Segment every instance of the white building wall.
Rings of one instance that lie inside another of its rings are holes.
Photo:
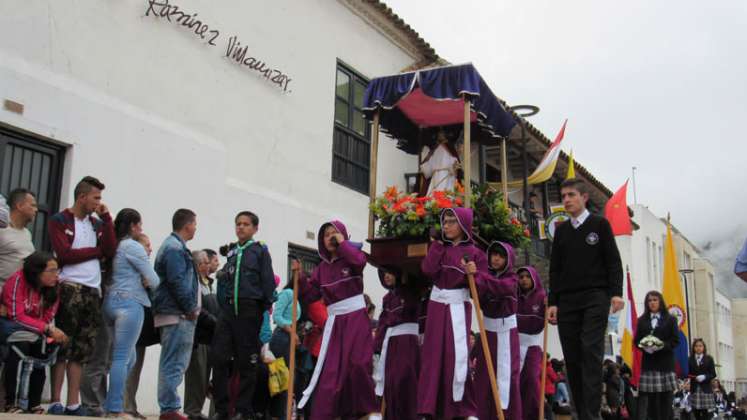
[[[730,299],[717,289],[715,294],[716,320],[716,333],[718,344],[717,352],[715,356],[716,363],[720,365],[718,372],[719,378],[727,391],[735,391],[735,385],[736,376],[735,367],[735,355],[733,338],[732,307]]]
[[[316,241],[307,238],[307,232],[316,233],[321,223],[335,217],[345,221],[353,239],[362,242],[366,238],[368,197],[331,181],[335,71],[338,58],[368,78],[394,73],[417,61],[339,2],[248,2],[233,0],[217,3],[194,0],[173,2],[221,32],[214,48],[185,28],[145,14],[147,1],[85,2],[31,0],[0,3],[0,96],[25,104],[23,116],[0,109],[0,123],[68,146],[65,165],[61,207],[70,205],[73,185],[84,175],[96,175],[107,185],[103,200],[115,211],[124,207],[136,207],[143,215],[145,229],[157,247],[170,230],[171,214],[179,207],[192,208],[198,215],[198,233],[190,248],[215,247],[233,239],[233,217],[239,210],[250,209],[260,216],[259,238],[267,243],[274,258],[274,269],[285,279],[288,243],[316,248]],[[249,48],[250,53],[291,77],[288,93],[224,57],[228,38],[234,34]],[[416,171],[416,159],[395,149],[395,142],[382,136],[379,155],[379,191],[389,184],[404,187],[403,173]],[[156,413],[157,346],[149,348],[138,398],[142,412]],[[371,268],[366,273],[366,290],[378,304],[384,294]]]
[[[732,311],[733,342],[735,351],[734,366],[736,386],[736,391],[738,398],[747,397],[747,298],[732,299]]]

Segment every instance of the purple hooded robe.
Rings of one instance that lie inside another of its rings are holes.
[[[379,411],[375,395],[372,375],[373,363],[373,340],[363,295],[363,281],[362,274],[367,260],[365,254],[350,242],[345,226],[340,221],[332,221],[321,226],[318,236],[318,250],[322,261],[309,278],[301,276],[301,299],[307,304],[323,298],[329,316],[325,326],[320,355],[309,387],[304,392],[299,407],[304,405],[313,392],[313,402],[310,419],[318,420],[359,418]],[[338,246],[337,255],[334,259],[324,246],[324,231],[330,224],[346,239]]]
[[[447,240],[432,242],[424,259],[421,264],[422,272],[433,284],[427,311],[427,317],[421,355],[421,368],[418,383],[418,414],[429,416],[436,419],[451,419],[457,417],[477,416],[477,410],[472,393],[472,378],[468,375],[469,341],[468,336],[471,329],[472,307],[470,302],[468,281],[461,262],[466,256],[477,264],[478,275],[487,272],[487,261],[484,253],[472,243],[472,226],[473,216],[471,208],[444,209],[441,215],[442,227],[445,213],[455,215],[465,237],[457,243]]]
[[[519,381],[520,363],[519,338],[517,324],[518,278],[514,272],[515,254],[513,247],[509,244],[495,241],[488,248],[488,263],[491,255],[498,247],[502,248],[506,257],[506,265],[502,270],[496,271],[489,267],[489,272],[476,278],[477,286],[486,329],[486,335],[499,390],[504,417],[511,420],[522,420],[521,390]],[[478,341],[476,345],[477,365],[475,377],[475,398],[478,408],[479,419],[493,420],[498,418],[482,347]]]
[[[527,291],[519,290],[518,320],[519,336],[522,362],[520,381],[523,394],[522,400],[524,418],[531,419],[538,418],[540,405],[544,399],[544,393],[540,396],[543,339],[544,327],[545,304],[546,294],[539,276],[535,268],[530,266],[520,268],[517,272],[524,270],[528,271],[533,281],[532,288]]]
[[[382,285],[390,291],[384,296],[375,342],[375,352],[380,354],[379,365],[374,367],[374,378],[376,382],[376,394],[384,397],[386,404],[385,419],[417,420],[417,385],[419,369],[419,328],[418,321],[420,309],[420,299],[418,292],[400,284],[388,288],[384,282],[384,272],[380,269],[379,274]]]

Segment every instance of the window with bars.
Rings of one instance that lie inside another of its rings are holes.
[[[312,249],[292,244],[288,244],[288,252],[287,271],[290,276],[291,270],[291,263],[294,258],[298,258],[301,262],[302,270],[306,273],[310,275],[319,264],[320,264],[321,260],[317,251]]]
[[[370,157],[370,124],[363,118],[363,97],[368,81],[349,67],[338,62],[336,72],[333,151],[332,168],[332,181],[348,187],[364,194],[368,195],[369,191]]]
[[[6,196],[11,191],[16,188],[26,188],[33,192],[36,196],[39,211],[34,221],[28,227],[32,234],[35,249],[46,250],[51,250],[47,232],[47,221],[59,208],[59,199],[61,184],[62,163],[64,158],[64,148],[37,139],[8,129],[0,128],[0,193]]]

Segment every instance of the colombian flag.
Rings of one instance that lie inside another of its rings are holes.
[[[679,333],[679,345],[674,349],[677,375],[681,378],[687,377],[688,373],[688,353],[689,345],[687,312],[679,275],[677,261],[672,237],[671,224],[667,223],[667,235],[664,252],[663,287],[663,293],[664,298],[667,303],[669,312],[678,319]]]

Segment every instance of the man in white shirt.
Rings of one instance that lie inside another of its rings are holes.
[[[8,225],[5,229],[0,229],[0,289],[4,283],[6,279],[21,268],[25,258],[35,251],[31,233],[26,226],[33,222],[38,210],[35,195],[27,189],[19,188],[12,191],[8,195],[9,218]]]
[[[83,364],[87,364],[93,355],[98,331],[102,323],[101,302],[101,259],[113,258],[117,245],[111,216],[107,207],[101,202],[102,190],[106,187],[97,178],[86,176],[78,183],[74,190],[75,202],[73,206],[53,216],[48,223],[49,235],[56,257],[61,268],[60,305],[55,319],[57,326],[68,334],[70,341],[58,354],[58,360],[52,370],[52,401],[48,410],[48,414],[87,415],[80,403],[80,389]],[[61,390],[65,374],[67,374],[67,407],[61,405]],[[94,212],[99,218],[93,218]]]

